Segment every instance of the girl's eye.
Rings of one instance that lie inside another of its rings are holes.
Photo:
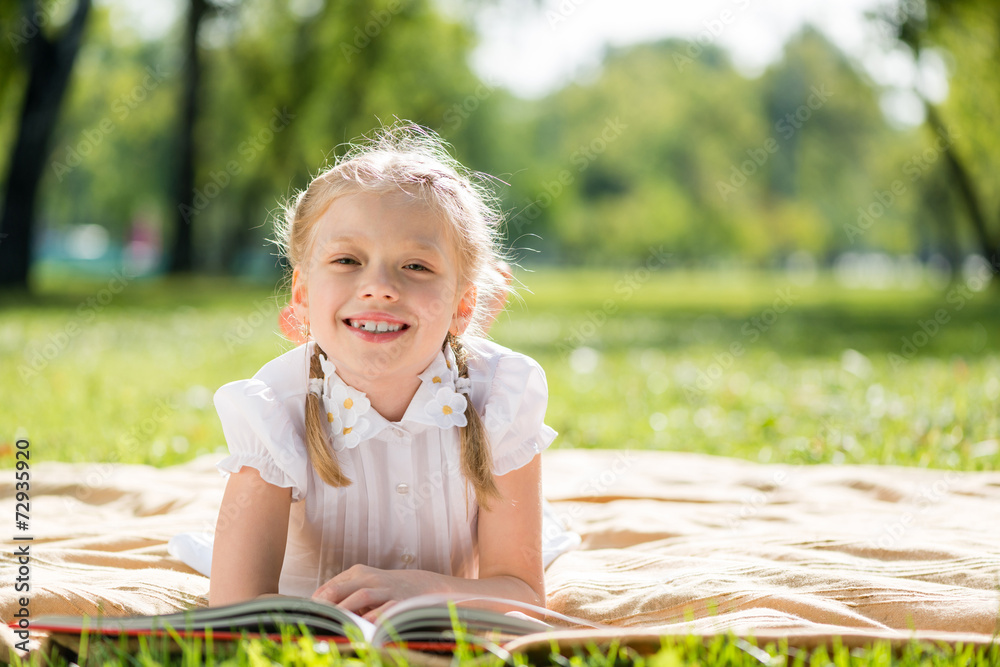
[[[332,263],[336,264],[351,265],[355,265],[360,263],[356,260],[349,257],[341,257],[333,260],[332,259]]]
[[[411,263],[404,266],[404,268],[411,270],[420,271],[429,271],[429,269],[423,265],[416,263]]]

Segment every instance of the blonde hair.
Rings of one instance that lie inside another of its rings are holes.
[[[351,146],[344,156],[317,177],[286,206],[284,220],[277,225],[277,243],[293,267],[300,269],[301,279],[308,280],[308,266],[318,221],[336,198],[360,192],[385,195],[402,192],[437,211],[450,225],[450,235],[458,252],[460,283],[475,286],[476,299],[466,332],[475,334],[483,331],[490,318],[489,305],[507,286],[494,267],[501,258],[498,239],[501,219],[495,197],[488,186],[488,177],[467,170],[448,153],[445,142],[432,131],[401,121]],[[461,428],[461,468],[474,490],[479,504],[488,508],[490,501],[501,497],[493,477],[489,441],[481,419],[469,399],[466,410],[467,426]],[[324,430],[324,416],[320,396],[310,390],[306,402],[306,439],[310,460],[324,482],[338,488],[352,483],[343,473]],[[456,357],[460,377],[468,378],[468,354],[459,337],[449,335],[441,346],[450,345]],[[316,344],[310,363],[310,380],[324,377],[319,355],[324,353]]]

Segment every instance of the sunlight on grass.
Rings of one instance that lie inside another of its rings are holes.
[[[995,333],[1000,327],[996,295],[983,293],[960,304],[947,302],[947,290],[844,290],[826,278],[804,287],[777,275],[736,276],[669,274],[632,286],[628,273],[541,273],[525,279],[533,288],[493,330],[497,340],[535,356],[545,367],[552,395],[547,422],[561,433],[558,446],[646,448],[701,452],[768,462],[807,463],[878,463],[968,469],[996,469],[1000,426],[1000,357]],[[935,313],[947,308],[948,322],[929,335]]]
[[[1000,312],[995,294],[984,291],[960,302],[947,298],[947,289],[846,290],[825,277],[803,286],[780,274],[669,273],[643,276],[630,271],[544,271],[518,274],[524,286],[491,331],[497,341],[535,357],[546,370],[551,393],[547,420],[560,434],[556,447],[669,449],[786,463],[878,463],[964,469],[995,469],[1000,450]],[[277,313],[285,300],[275,289],[221,280],[193,279],[185,281],[129,284],[112,295],[106,283],[63,284],[32,301],[6,302],[0,332],[1,423],[13,425],[18,437],[29,437],[37,459],[73,461],[106,460],[167,465],[225,447],[211,397],[227,381],[249,377],[264,363],[292,346],[277,333]],[[12,443],[0,443],[0,464],[10,465]],[[943,309],[949,320],[933,329],[931,320]]]

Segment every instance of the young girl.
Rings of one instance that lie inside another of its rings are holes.
[[[424,593],[464,593],[502,597],[544,606],[542,504],[539,454],[557,434],[543,422],[548,392],[543,371],[533,360],[473,335],[489,317],[488,308],[505,285],[496,269],[498,217],[489,198],[430,132],[411,126],[397,126],[352,151],[335,166],[317,177],[289,208],[278,238],[293,268],[291,304],[308,342],[266,364],[252,379],[225,384],[214,397],[231,453],[219,466],[229,477],[216,529],[211,569],[210,604],[219,605],[270,593],[317,597],[373,618],[395,602]],[[573,539],[546,525],[547,542],[569,546]]]

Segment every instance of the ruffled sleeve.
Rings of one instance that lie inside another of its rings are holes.
[[[301,435],[294,427],[286,406],[267,384],[257,379],[235,381],[225,385],[216,392],[214,401],[231,455],[216,464],[221,472],[235,473],[245,466],[256,469],[264,481],[280,487],[291,488],[293,501],[298,501],[305,497],[309,480],[308,455]]]
[[[548,447],[558,434],[543,422],[547,404],[547,385],[544,373],[540,366],[530,358],[516,353],[509,353],[499,358],[483,413],[484,425],[489,436],[494,466],[494,474],[502,475],[526,465],[537,454]]]

